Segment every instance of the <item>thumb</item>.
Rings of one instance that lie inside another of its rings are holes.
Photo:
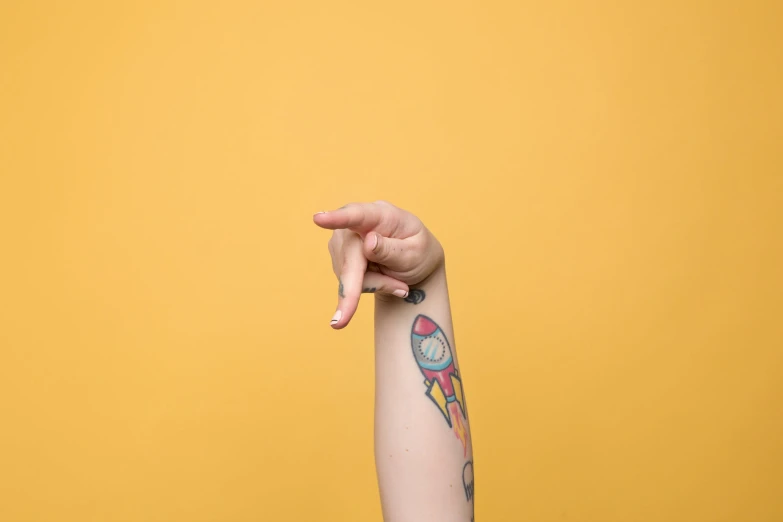
[[[370,261],[383,265],[393,270],[405,270],[406,261],[410,260],[411,253],[411,245],[404,240],[400,239],[384,237],[376,232],[371,232],[365,236],[363,244],[363,249],[365,257]]]

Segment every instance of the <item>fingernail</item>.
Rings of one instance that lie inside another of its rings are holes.
[[[373,252],[376,248],[378,244],[378,234],[373,232],[370,236],[369,240],[368,245]]]
[[[398,289],[393,292],[393,295],[398,297],[403,298],[407,297],[408,293],[409,292],[401,289]]]
[[[342,316],[342,312],[339,310],[337,310],[331,320],[330,325],[334,325],[335,324],[340,320]]]
[[[324,214],[327,212],[325,211],[318,211],[320,212],[316,212],[314,215]]]

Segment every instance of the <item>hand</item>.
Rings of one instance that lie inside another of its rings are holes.
[[[337,210],[315,214],[313,219],[316,225],[334,231],[329,243],[333,269],[339,280],[338,307],[330,325],[336,329],[344,328],[350,321],[356,311],[362,291],[372,292],[386,296],[407,297],[409,286],[420,283],[444,263],[443,249],[438,241],[416,216],[384,201],[371,203],[354,203]]]

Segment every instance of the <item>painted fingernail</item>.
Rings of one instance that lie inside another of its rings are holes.
[[[370,236],[368,245],[373,252],[376,248],[378,244],[378,234],[374,233],[373,232]]]
[[[335,324],[340,320],[342,316],[342,312],[339,310],[337,310],[331,320],[330,325],[334,325]]]
[[[320,212],[316,212],[314,215],[324,214],[327,212],[325,211],[318,211]]]
[[[408,293],[409,292],[401,289],[398,289],[393,292],[393,295],[398,297],[403,298],[407,297]]]

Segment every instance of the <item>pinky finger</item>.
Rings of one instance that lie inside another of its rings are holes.
[[[362,291],[364,293],[376,293],[390,295],[402,298],[407,297],[409,290],[408,285],[393,278],[376,272],[366,272],[364,276]]]

